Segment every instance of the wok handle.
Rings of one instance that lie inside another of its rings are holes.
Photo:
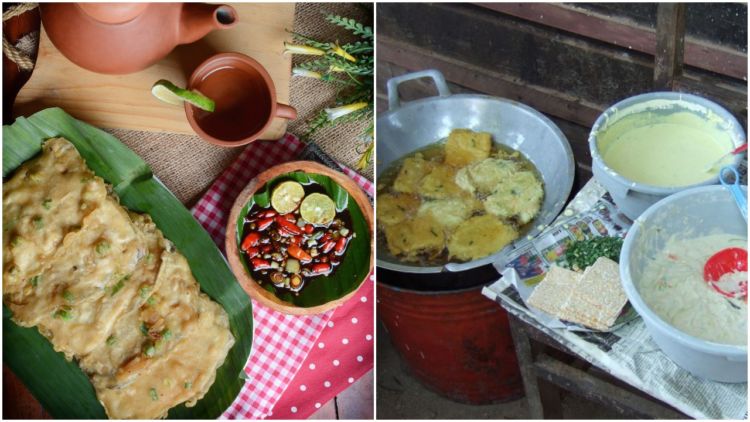
[[[401,106],[401,102],[399,98],[398,87],[401,83],[415,79],[426,78],[431,78],[436,86],[439,96],[443,97],[452,95],[442,73],[434,69],[430,69],[411,73],[395,77],[388,80],[387,84],[387,88],[389,108],[390,111],[397,109]]]

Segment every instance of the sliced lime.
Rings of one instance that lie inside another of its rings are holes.
[[[166,80],[159,80],[152,86],[151,93],[158,99],[169,104],[176,105],[181,105],[185,101],[203,110],[211,112],[215,111],[215,102],[211,99],[197,92],[181,88]]]
[[[303,219],[308,222],[313,224],[326,226],[332,222],[336,214],[335,204],[332,199],[325,195],[320,193],[312,193],[303,200],[300,206],[300,213]]]
[[[272,207],[280,214],[287,214],[297,209],[305,194],[303,186],[297,182],[291,181],[286,181],[277,186],[272,193],[271,202]]]

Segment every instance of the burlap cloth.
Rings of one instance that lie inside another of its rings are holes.
[[[192,206],[215,179],[239,154],[243,148],[223,148],[206,143],[196,136],[115,129],[106,129],[126,144],[149,163],[155,175],[187,206]],[[294,31],[323,40],[339,40],[342,44],[353,40],[349,32],[325,21],[325,13],[332,13],[353,18],[372,26],[372,10],[361,5],[346,3],[297,3],[295,11]],[[289,124],[288,131],[298,136],[304,134],[307,128],[306,122],[322,108],[330,104],[335,97],[335,89],[320,81],[301,77],[292,79],[290,104],[298,110],[298,118]],[[355,122],[321,130],[312,139],[334,159],[354,169],[360,155],[354,150],[362,144],[356,139],[367,127],[367,122]],[[361,173],[369,179],[373,179],[373,169],[371,165]]]

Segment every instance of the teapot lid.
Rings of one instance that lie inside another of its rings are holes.
[[[84,12],[92,18],[103,23],[112,24],[124,23],[133,19],[142,13],[150,5],[147,3],[77,3],[77,6],[81,8]]]

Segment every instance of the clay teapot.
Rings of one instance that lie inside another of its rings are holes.
[[[224,29],[234,26],[237,21],[237,13],[233,7],[226,5],[195,3],[40,3],[41,18],[45,30],[52,43],[71,61],[84,68],[95,72],[113,74],[124,74],[139,71],[153,64],[168,54],[178,45],[196,41],[215,29]]]

